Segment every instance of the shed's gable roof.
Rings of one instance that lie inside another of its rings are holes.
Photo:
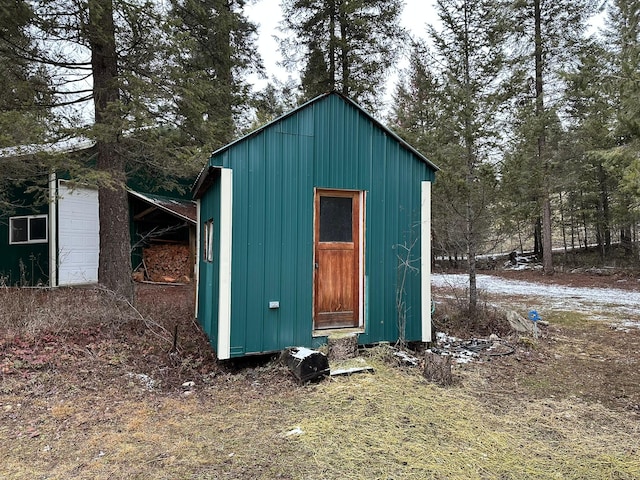
[[[237,139],[213,152],[211,158],[218,156],[222,154],[236,145],[242,143],[303,110],[308,108],[312,105],[323,101],[332,96],[338,97],[353,107],[368,120],[408,151],[434,171],[439,171],[438,167],[417,150],[398,135],[380,122],[355,102],[339,92],[335,91],[331,91],[320,95],[283,115],[269,122],[255,130]],[[192,188],[192,192],[197,199],[208,187],[211,181],[209,177],[218,167],[209,166],[209,160],[198,176]]]

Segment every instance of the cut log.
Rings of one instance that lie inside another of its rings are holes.
[[[358,356],[358,333],[345,334],[329,335],[327,340],[328,348],[328,357],[331,362],[345,360],[355,358]]]
[[[425,357],[424,377],[430,382],[436,383],[441,386],[448,386],[453,384],[453,378],[451,365],[451,357],[447,355],[440,355],[430,352],[426,352]]]
[[[522,333],[534,333],[534,327],[533,322],[522,316],[518,313],[514,311],[506,311],[506,317],[511,327],[515,332]]]
[[[295,347],[288,350],[286,361],[287,366],[300,383],[305,383],[305,382],[329,375],[330,371],[328,358],[321,352],[302,347]]]

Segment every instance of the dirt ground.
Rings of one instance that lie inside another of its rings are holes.
[[[386,348],[363,351],[377,374],[345,377],[300,387],[283,365],[270,358],[224,363],[217,362],[204,335],[192,319],[193,289],[189,286],[137,286],[137,310],[104,292],[89,290],[22,292],[0,289],[0,306],[6,315],[0,333],[0,456],[8,460],[0,464],[0,478],[32,479],[37,478],[328,478],[408,478],[640,478],[640,329],[616,330],[580,314],[560,312],[547,316],[549,325],[537,341],[527,336],[505,335],[503,340],[516,348],[512,355],[484,358],[453,368],[457,380],[453,387],[444,388],[425,383],[418,369],[399,365]],[[585,286],[612,286],[640,291],[640,283],[633,278],[564,273],[547,278],[535,272],[503,272],[493,273],[523,280]],[[63,305],[81,311],[77,317],[56,313]]]
[[[471,372],[483,380],[478,386],[478,395],[498,403],[507,391],[509,397],[534,398],[573,398],[635,413],[640,421],[640,328],[616,329],[614,323],[620,319],[612,315],[611,322],[601,318],[593,322],[586,313],[552,311],[544,316],[550,326],[541,328],[541,336],[537,342],[530,342],[528,337],[511,336],[510,340],[515,341],[518,347],[513,355],[492,358],[487,362],[476,362],[462,367],[462,371]],[[571,273],[557,273],[551,276],[546,276],[537,271],[503,271],[481,272],[514,280],[551,285],[578,287],[612,288],[640,292],[640,279],[623,272],[611,272],[607,274]],[[527,309],[521,297],[495,295],[481,295],[481,300],[493,305],[518,311],[524,315]],[[527,304],[544,304],[544,299],[533,300],[527,297]],[[434,295],[446,294],[446,289],[434,289]]]

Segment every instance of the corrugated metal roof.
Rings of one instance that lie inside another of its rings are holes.
[[[32,155],[40,153],[68,153],[88,149],[95,145],[95,141],[84,137],[73,137],[42,144],[19,145],[11,147],[7,147],[0,149],[0,157],[12,157],[28,155]]]
[[[145,202],[154,207],[162,210],[191,223],[196,225],[197,219],[197,214],[196,205],[194,201],[176,199],[162,196],[128,190],[129,194]]]

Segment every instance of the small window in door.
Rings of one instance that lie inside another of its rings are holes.
[[[352,242],[352,197],[333,197],[324,195],[320,197],[320,223],[319,242]]]
[[[210,263],[213,261],[213,221],[214,220],[210,219],[204,223],[203,234],[203,261]]]

